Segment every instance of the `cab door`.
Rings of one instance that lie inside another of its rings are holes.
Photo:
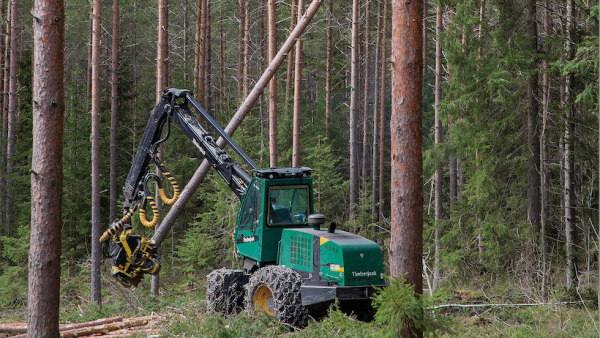
[[[261,262],[261,255],[262,231],[261,226],[265,212],[263,200],[263,189],[264,185],[262,181],[255,178],[249,187],[241,206],[235,236],[235,240],[236,246],[241,256],[250,258],[258,262]]]

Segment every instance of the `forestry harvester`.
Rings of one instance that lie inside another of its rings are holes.
[[[325,222],[325,216],[314,213],[312,169],[305,167],[260,169],[252,160],[204,110],[186,90],[170,89],[165,90],[148,123],[123,189],[125,195],[124,216],[113,223],[101,237],[105,257],[111,259],[112,274],[124,284],[136,286],[145,274],[157,274],[161,268],[155,253],[160,244],[141,236],[132,234],[131,217],[138,211],[142,225],[151,228],[158,222],[158,210],[149,189],[151,181],[157,182],[159,195],[165,204],[172,205],[179,197],[179,187],[158,155],[158,146],[169,138],[171,121],[175,122],[209,162],[241,201],[234,234],[235,247],[243,263],[243,270],[219,269],[207,275],[207,299],[209,312],[236,313],[245,307],[248,311],[262,308],[282,321],[298,327],[305,325],[308,310],[320,311],[337,299],[342,307],[346,306],[357,309],[371,309],[370,300],[378,286],[384,286],[382,254],[378,244],[357,235],[336,229],[336,224],[332,222],[327,228],[320,228]],[[192,112],[192,108],[215,130],[252,170],[252,176],[237,163],[233,162],[227,153],[217,145],[214,138],[202,127]],[[173,187],[173,196],[169,198],[164,191],[161,178],[150,170],[150,164],[156,165]],[[145,216],[148,206],[154,216],[150,222]]]

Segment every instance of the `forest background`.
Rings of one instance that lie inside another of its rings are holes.
[[[528,1],[435,1],[426,4],[423,102],[424,200],[424,277],[427,290],[446,292],[463,288],[503,290],[506,296],[544,303],[549,299],[596,299],[598,244],[598,5],[584,1],[534,1],[535,45],[533,49]],[[329,1],[319,11],[303,37],[301,95],[295,96],[302,108],[299,163],[315,169],[318,211],[347,229],[380,240],[385,249],[389,243],[390,131],[389,26],[391,22],[385,1],[361,1],[359,8],[359,74],[351,74],[351,33],[353,7],[351,1]],[[197,17],[198,4],[186,0],[168,5],[168,86],[195,90],[204,85],[203,106],[224,126],[267,65],[266,1],[207,1],[207,17]],[[2,143],[0,195],[1,270],[0,303],[5,308],[23,308],[27,299],[27,264],[30,221],[30,179],[32,132],[32,50],[31,1],[1,2],[2,43]],[[75,303],[89,294],[92,206],[92,154],[90,2],[74,0],[66,3],[64,171],[62,242],[62,296]],[[236,266],[231,235],[238,204],[230,190],[212,172],[190,202],[162,247],[161,285],[178,289],[194,289],[209,270],[223,265]],[[154,2],[120,1],[117,115],[116,182],[123,183],[156,97],[158,6]],[[110,126],[113,4],[107,1],[102,6],[100,150],[100,222],[104,229],[112,219],[110,188]],[[269,167],[269,128],[267,99],[263,96],[233,138],[262,167]],[[294,64],[285,62],[277,74],[279,123],[278,150],[280,167],[293,164],[292,84]],[[165,164],[183,186],[200,163],[196,149],[183,135],[175,133],[164,149]],[[293,22],[294,3],[278,2],[277,41],[284,41]],[[359,76],[359,119],[350,126],[351,76]],[[531,209],[531,168],[539,173],[537,211]],[[204,33],[204,74],[200,76],[198,40]],[[532,101],[538,102],[533,121],[530,116]],[[135,230],[150,235],[138,223]],[[7,49],[12,36],[18,42]],[[8,105],[13,94],[15,107]]]

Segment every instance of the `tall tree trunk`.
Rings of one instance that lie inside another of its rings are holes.
[[[385,86],[387,63],[386,47],[387,43],[388,10],[388,0],[383,0],[384,4],[383,9],[383,21],[382,44],[381,56],[380,97],[380,106],[379,110],[380,114],[379,151],[379,222],[383,221],[384,215],[384,204],[385,200],[384,195],[384,166],[385,150],[384,146],[385,132]]]
[[[270,167],[278,167],[278,158],[277,137],[278,133],[277,114],[277,80],[275,75],[269,83],[269,129],[270,151]],[[273,60],[277,52],[277,28],[276,24],[277,12],[277,4],[276,0],[268,0],[268,63],[270,64]]]
[[[220,32],[219,49],[219,107],[218,111],[222,114],[223,113],[224,95],[225,88],[224,87],[224,71],[225,65],[224,60],[225,46],[224,39],[223,8],[224,2],[221,2],[219,9],[219,20],[220,24],[219,28]]]
[[[539,170],[540,148],[538,128],[538,95],[537,60],[530,65],[530,77],[528,81],[527,88],[528,124],[528,144],[529,150],[528,173],[528,220],[531,230],[531,234],[538,234],[540,225],[540,174]],[[529,49],[536,59],[537,49],[537,24],[535,19],[536,15],[536,0],[529,0],[527,4],[527,30],[530,41]],[[526,247],[526,278],[529,283],[533,282],[536,258],[535,249],[535,236],[532,237]]]
[[[238,97],[243,98],[244,82],[244,53],[245,49],[244,45],[245,41],[245,28],[246,12],[245,8],[246,4],[246,0],[239,0],[239,26],[238,49],[238,86]]]
[[[245,0],[245,16],[244,39],[244,46],[243,77],[243,97],[246,98],[249,92],[250,80],[250,18],[250,0]]]
[[[183,19],[182,17],[183,25],[183,33],[182,31],[183,47],[182,53],[183,61],[183,88],[189,88],[188,83],[188,51],[187,53],[188,47],[188,29],[189,25],[188,18],[188,12],[189,0],[183,0]]]
[[[379,128],[378,124],[379,92],[377,86],[379,83],[379,70],[378,68],[381,50],[380,46],[381,42],[381,25],[382,5],[381,1],[378,1],[377,23],[376,40],[374,70],[375,74],[373,96],[374,96],[373,111],[373,141],[372,152],[373,156],[372,161],[372,208],[371,212],[373,216],[373,222],[378,222],[378,216],[377,218],[378,211],[377,207],[378,191],[377,187],[378,179],[378,164],[379,158],[378,141],[375,136],[378,135]]]
[[[302,50],[303,46],[301,36],[297,41],[295,47],[296,56],[295,59],[294,93],[293,125],[293,134],[292,157],[292,167],[299,166],[300,158],[300,135],[301,131],[300,124],[301,86],[302,74]],[[298,0],[298,18],[302,17],[304,10],[305,0]]]
[[[205,35],[205,100],[204,104],[207,111],[211,111],[211,4],[210,0],[206,0],[205,20],[206,24]]]
[[[439,145],[441,142],[442,130],[440,115],[440,104],[442,93],[441,83],[442,77],[442,52],[441,48],[442,18],[442,8],[439,3],[436,9],[436,52],[435,75],[435,99],[434,108],[435,112],[434,123],[435,127],[434,138],[434,143]],[[440,269],[441,242],[442,195],[442,167],[440,162],[434,174],[435,200],[435,212],[434,216],[435,222],[435,233],[434,237],[435,247],[434,259],[433,282],[433,290],[437,290],[441,276]]]
[[[549,61],[547,57],[542,61],[543,83],[543,108],[542,129],[540,139],[540,161],[541,195],[540,243],[542,255],[542,284],[541,286],[543,301],[547,302],[548,293],[546,287],[547,269],[547,257],[548,251],[546,239],[546,229],[549,218],[548,182],[546,161],[547,155],[546,136],[545,132],[547,119],[549,111],[549,105],[551,101],[551,85],[549,69]],[[545,0],[545,6],[544,29],[547,33],[547,39],[549,38],[553,29],[552,10],[552,0]]]
[[[333,0],[329,0],[328,5],[327,35],[327,47],[326,70],[326,98],[325,102],[326,106],[325,111],[326,119],[325,117],[326,136],[330,135],[329,134],[329,129],[331,110],[331,91],[332,69],[332,39],[333,31],[332,33],[333,17]]]
[[[358,90],[359,50],[358,41],[359,17],[358,12],[359,4],[359,0],[353,0],[352,15],[351,44],[351,61],[350,108],[349,128],[350,128],[349,136],[350,152],[350,185],[349,189],[350,194],[349,203],[350,201],[349,211],[351,220],[355,219],[355,214],[358,197],[359,182],[358,177],[358,142],[357,138],[358,112]]]
[[[453,152],[449,153],[449,204],[451,209],[457,199],[457,162]],[[448,141],[451,145],[453,143],[452,130],[452,118],[448,115]]]
[[[198,61],[197,66],[197,72],[196,101],[203,107],[205,106],[206,88],[206,81],[205,77],[206,73],[206,50],[205,46],[206,36],[206,24],[205,20],[206,16],[205,14],[206,10],[206,0],[198,0],[197,19],[197,31],[196,48]],[[160,100],[159,96],[156,100]]]
[[[33,149],[31,179],[31,230],[29,260],[28,323],[27,336],[31,338],[44,337],[59,337],[60,262],[61,250],[61,198],[56,197],[62,195],[63,167],[62,163],[63,151],[64,79],[64,3],[60,0],[36,0],[32,11],[33,19],[34,58],[33,89]]]
[[[572,82],[572,74],[565,74],[565,110],[566,114],[565,118],[564,145],[564,185],[563,189],[564,199],[564,211],[566,255],[567,266],[566,277],[566,286],[569,288],[576,286],[577,280],[576,267],[574,253],[574,245],[575,239],[573,235],[575,230],[574,225],[575,220],[574,209],[574,177],[573,173],[574,167],[573,144],[573,134],[574,128],[573,119],[574,113],[573,94],[571,86]],[[567,0],[566,29],[566,40],[565,53],[568,62],[574,58],[574,47],[572,44],[574,25],[574,5],[573,0]]]
[[[101,220],[100,213],[101,209],[100,200],[100,106],[101,84],[100,54],[101,28],[101,0],[94,0],[93,5],[92,55],[92,99],[91,103],[92,113],[92,149],[91,153],[92,171],[92,255],[92,265],[91,300],[101,306],[101,282],[100,269],[101,251],[99,239],[100,239],[100,224]]]
[[[289,107],[291,92],[292,85],[293,67],[294,63],[293,58],[294,51],[293,46],[288,55],[287,62],[288,60],[286,75],[286,85],[285,108],[285,112],[284,112],[286,119],[289,112]],[[297,16],[298,0],[292,0],[291,4],[290,27],[290,34],[294,30],[297,20],[301,16]]]
[[[168,15],[168,11],[169,7],[168,0],[159,0],[158,7],[158,26],[157,57],[157,70],[156,93],[156,103],[160,102],[162,91],[168,87],[168,58],[169,54],[168,37],[169,28]],[[155,296],[159,296],[159,290],[160,282],[159,275],[153,275],[151,279],[151,284],[152,294]],[[159,215],[162,214],[162,202],[159,196],[157,196],[156,201],[157,206],[159,209]],[[160,178],[162,177],[160,169],[157,166],[156,171]],[[162,158],[162,145],[159,149],[159,158]],[[204,68],[200,67],[200,75],[204,74]],[[159,223],[155,230],[156,232],[160,226],[160,220]],[[158,254],[160,257],[160,252]]]
[[[17,0],[11,0],[10,54],[10,70],[8,117],[7,152],[7,192],[5,201],[6,203],[6,223],[9,228],[13,223],[14,180],[11,176],[14,170],[14,164],[13,160],[15,143],[16,136],[15,132],[17,113],[16,109],[17,103],[17,61],[18,11]]]
[[[111,222],[116,219],[117,197],[117,170],[116,166],[117,134],[117,110],[118,106],[117,102],[118,90],[118,58],[119,36],[119,0],[113,0],[113,12],[112,45],[112,72],[111,103],[111,118],[110,141],[110,204],[109,221]]]
[[[362,159],[362,185],[366,196],[367,188],[367,171],[368,137],[368,106],[370,71],[370,44],[371,40],[370,27],[370,0],[366,0],[365,9],[365,25],[364,48],[364,72],[363,95],[363,136]]]
[[[391,184],[391,218],[390,269],[392,276],[405,276],[406,282],[414,286],[415,294],[422,294],[423,288],[422,274],[423,226],[422,139],[422,1],[404,2],[392,0],[392,93],[391,144],[392,155]],[[400,329],[403,337],[422,337],[422,333],[408,321],[404,328]],[[415,24],[407,25],[408,21]]]
[[[4,25],[0,24],[0,99],[0,118],[2,121],[2,126],[0,126],[0,144],[5,142],[4,132],[2,129],[6,122],[6,112],[4,108],[5,95],[9,88],[4,87],[4,79],[8,74],[4,66],[5,62],[5,55],[7,48],[6,40],[3,38],[7,32]],[[6,191],[5,178],[5,158],[3,149],[0,153],[0,225],[2,224],[4,217],[2,210],[5,203],[5,195]],[[8,0],[1,2],[0,9],[0,17],[5,17],[7,10],[7,6]],[[9,236],[9,223],[5,224],[7,231],[2,234],[8,236]]]

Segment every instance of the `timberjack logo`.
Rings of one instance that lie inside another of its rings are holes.
[[[376,271],[368,271],[364,272],[352,272],[353,277],[365,277],[376,276]]]
[[[237,238],[237,244],[241,244],[248,243],[257,242],[258,240],[258,236],[255,236],[257,235],[245,237],[242,235]]]

